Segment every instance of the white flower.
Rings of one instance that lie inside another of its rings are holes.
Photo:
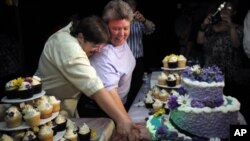
[[[169,93],[173,93],[171,94],[177,97],[179,97],[179,93],[175,90],[173,90]]]
[[[191,100],[190,100],[188,95],[183,95],[185,96],[182,95],[180,96],[179,96],[177,100],[178,104],[180,104],[180,105],[185,107],[186,106],[190,106]]]
[[[198,65],[195,65],[190,68],[192,72],[194,72],[200,70],[202,68]]]

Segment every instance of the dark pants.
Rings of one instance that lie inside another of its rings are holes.
[[[79,116],[82,117],[109,117],[99,106],[95,101],[86,96],[84,95],[86,94],[82,94],[77,105],[77,108]]]
[[[136,64],[135,68],[133,72],[131,84],[130,90],[127,97],[127,101],[125,105],[126,110],[128,110],[131,106],[135,98],[139,91],[142,84],[142,78],[144,71],[143,57],[141,57],[136,59]]]

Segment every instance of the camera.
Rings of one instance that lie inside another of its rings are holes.
[[[211,17],[211,23],[214,24],[219,23],[217,22],[221,21],[220,11],[225,7],[226,2],[224,2],[221,4],[220,5],[217,9],[216,12],[213,13]]]

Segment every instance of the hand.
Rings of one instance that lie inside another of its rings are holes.
[[[134,14],[134,19],[138,21],[143,22],[146,20],[142,14],[138,11],[137,10]]]
[[[230,15],[228,14],[230,13],[225,12],[221,12],[221,18],[223,22],[229,31],[233,26],[233,23]]]
[[[140,137],[140,132],[138,127],[130,121],[121,121],[123,122],[118,122],[117,125],[117,132],[114,138],[124,141],[139,141]]]
[[[212,24],[212,19],[211,21],[212,17],[212,14],[210,13],[204,20],[202,24],[202,25],[206,25],[205,26],[209,24]]]
[[[146,128],[146,124],[144,123],[139,123],[135,125],[137,125],[137,126],[140,130],[140,140],[149,141],[151,140],[150,135]]]

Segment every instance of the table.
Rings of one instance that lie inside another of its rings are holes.
[[[109,141],[110,138],[112,134],[115,127],[115,125],[113,121],[114,120],[112,120],[108,118],[73,118],[75,119],[70,119],[75,122],[77,126],[80,126],[84,124],[82,123],[86,123],[90,128],[90,129],[94,129],[96,131],[97,135],[98,138],[99,136],[99,140],[97,141]]]
[[[131,118],[133,122],[138,123],[142,123],[146,121],[145,119],[149,116],[149,110],[143,106],[138,106],[138,103],[143,100],[146,94],[144,93],[143,92],[143,86],[142,86],[136,97],[133,102],[128,112],[128,113]],[[152,72],[150,82],[150,86],[153,87],[157,82],[157,78],[159,74],[160,76],[161,71],[154,71],[156,72]],[[240,125],[245,125],[247,124],[245,119],[243,115],[239,112],[238,120]]]

